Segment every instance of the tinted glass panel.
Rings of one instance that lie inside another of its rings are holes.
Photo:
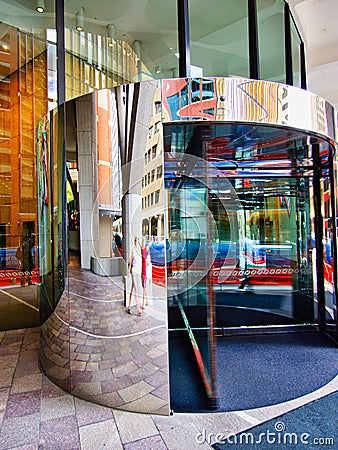
[[[301,40],[295,24],[292,18],[290,18],[291,32],[291,38],[292,56],[293,78],[293,85],[296,86],[301,87],[301,78],[300,55],[300,46]]]
[[[176,1],[172,0],[167,1],[153,0],[139,2],[114,0],[107,4],[90,0],[81,8],[78,3],[67,2],[66,7],[65,31],[66,43],[66,95],[68,99],[102,88],[125,83],[152,79],[178,76],[178,55]]]
[[[221,0],[211,0],[207,2],[200,0],[195,0],[189,2],[190,27],[192,76],[216,76],[239,75],[249,77],[249,70],[247,0],[232,0],[225,2]]]
[[[285,71],[284,28],[284,1],[278,0],[268,4],[263,0],[257,0],[258,18],[258,36],[259,44],[260,66],[260,71],[261,79],[269,80],[279,82],[285,82],[286,78]]]

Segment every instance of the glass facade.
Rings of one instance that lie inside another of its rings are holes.
[[[36,1],[5,1],[0,16],[0,203],[0,331],[40,325],[42,341],[41,364],[48,376],[69,392],[101,404],[128,410],[164,414],[170,412],[170,357],[168,338],[184,332],[194,352],[210,407],[217,406],[216,362],[217,335],[232,327],[318,325],[321,329],[336,325],[336,170],[337,114],[326,101],[300,88],[305,79],[301,37],[284,1],[261,0],[196,2],[185,0],[157,0],[72,3],[58,0],[47,3],[43,11],[36,11]],[[129,392],[137,380],[147,385],[144,404]],[[257,71],[264,81],[248,79],[254,65]],[[162,374],[160,390],[154,384],[155,372]],[[142,323],[138,319],[147,303],[150,307]],[[257,40],[258,52],[252,52],[252,39]]]
[[[249,76],[249,52],[248,48],[249,44],[248,29],[248,2],[245,0],[239,1],[233,0],[225,3],[220,0],[212,0],[206,3],[202,1],[194,2],[189,3],[190,12],[189,16],[190,20],[190,30],[191,42],[190,46],[192,70],[191,76],[226,76],[230,75]]]

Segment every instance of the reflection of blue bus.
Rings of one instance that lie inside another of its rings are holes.
[[[168,266],[173,262],[183,261],[188,265],[192,264],[195,261],[199,261],[203,264],[207,261],[208,255],[208,247],[205,240],[195,239],[183,239],[179,240],[166,241],[166,249],[163,241],[157,243],[153,243],[150,249],[151,262],[156,265],[163,266],[165,263],[165,255]],[[234,264],[235,260],[235,255],[229,255],[229,242],[225,241],[217,243],[213,243],[212,248],[212,258],[214,261],[214,266],[218,267],[228,262],[229,264]],[[232,260],[226,261],[227,258]]]
[[[254,240],[246,239],[244,243],[244,253],[248,263],[253,266],[270,267],[291,267],[292,261],[292,244],[260,244],[259,241]]]

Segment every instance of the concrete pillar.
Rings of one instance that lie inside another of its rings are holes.
[[[95,94],[82,97],[76,100],[77,134],[78,156],[78,175],[79,197],[80,223],[80,241],[81,263],[82,268],[90,269],[91,256],[97,256],[99,247],[99,215],[97,197],[98,193],[97,172],[96,132]]]

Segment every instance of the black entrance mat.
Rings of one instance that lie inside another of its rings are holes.
[[[223,337],[217,339],[217,387],[219,402],[218,411],[227,411],[247,409],[261,407],[288,401],[314,391],[324,385],[338,374],[338,350],[333,341],[327,335],[314,331],[312,332],[288,333]],[[190,342],[184,338],[170,338],[170,363],[171,407],[176,412],[198,412],[207,411],[208,405]],[[206,338],[199,338],[198,341],[202,354],[206,355],[207,342]]]

